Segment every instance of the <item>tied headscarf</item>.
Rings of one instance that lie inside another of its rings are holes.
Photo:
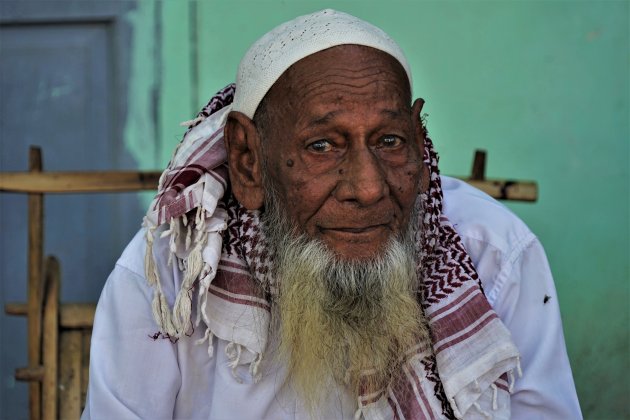
[[[258,367],[265,353],[271,305],[260,284],[273,285],[273,258],[261,232],[258,211],[247,211],[230,194],[223,130],[235,89],[235,85],[229,85],[214,96],[193,121],[159,182],[159,190],[145,217],[147,248],[145,263],[147,279],[154,289],[153,314],[163,334],[173,339],[187,339],[195,327],[205,327],[205,336],[198,344],[208,341],[208,356],[213,357],[213,335],[227,342],[224,350],[230,359],[234,380],[240,380],[236,368],[240,365],[247,365],[255,383],[259,378]],[[490,418],[509,419],[510,408],[509,393],[514,382],[513,370],[519,370],[518,353],[507,330],[485,298],[476,272],[459,236],[442,212],[442,194],[437,155],[429,138],[425,136],[424,162],[430,170],[429,189],[418,197],[425,208],[420,229],[423,233],[419,246],[422,263],[417,269],[421,284],[420,302],[429,322],[431,342],[421,342],[400,356],[406,360],[395,382],[375,393],[359,395],[356,416],[370,419]],[[167,303],[157,271],[152,246],[157,235],[168,238],[170,246],[169,261],[178,265],[183,274],[183,281],[172,308]],[[197,299],[195,320],[192,313],[192,300]]]

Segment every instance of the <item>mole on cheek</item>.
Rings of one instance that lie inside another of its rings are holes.
[[[286,162],[287,167],[293,167],[294,165],[294,161],[292,159],[288,159]]]
[[[338,172],[339,174],[343,174],[344,173],[344,169],[342,168],[338,170]]]

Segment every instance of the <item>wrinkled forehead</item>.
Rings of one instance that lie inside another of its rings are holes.
[[[300,60],[285,71],[268,91],[263,101],[268,111],[279,107],[278,112],[283,113],[290,111],[293,115],[304,111],[312,105],[316,103],[327,108],[333,103],[338,104],[344,99],[348,100],[347,105],[353,101],[369,102],[373,104],[378,100],[391,100],[395,98],[399,106],[409,107],[411,102],[410,89],[405,70],[399,62],[385,52],[369,47],[354,45],[340,45],[316,53]]]
[[[308,15],[302,16],[280,25],[255,42],[242,59],[237,72],[236,89],[232,109],[243,113],[252,119],[258,106],[269,90],[285,71],[302,59],[321,51],[340,45],[359,45],[373,48],[385,52],[395,59],[404,69],[411,87],[411,72],[406,57],[397,43],[382,30],[367,22],[342,12],[327,9]]]

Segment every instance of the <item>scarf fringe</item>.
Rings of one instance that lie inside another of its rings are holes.
[[[147,228],[147,247],[145,257],[145,269],[148,283],[155,287],[154,297],[152,303],[152,310],[154,318],[160,327],[161,331],[170,337],[178,337],[177,331],[173,324],[171,314],[163,292],[156,265],[153,256],[154,233],[157,227],[153,226]],[[144,222],[147,223],[146,217]]]
[[[214,354],[214,348],[213,341],[214,335],[209,327],[207,327],[205,332],[204,337],[196,341],[195,340],[195,345],[200,345],[207,340],[208,340],[208,355],[210,359],[212,359]]]
[[[193,119],[181,122],[179,125],[185,127],[191,127],[199,123],[205,119],[207,117],[203,116],[199,116]]]
[[[478,412],[484,416],[484,418],[491,419],[492,419],[492,415],[486,411],[482,409],[478,402],[476,402],[472,404],[477,410]]]
[[[227,356],[230,360],[229,366],[231,367],[231,371],[232,375],[238,383],[243,383],[243,381],[238,375],[236,370],[239,364],[242,353],[242,347],[239,343],[231,342],[225,347],[225,352]]]
[[[447,396],[448,400],[449,403],[451,407],[456,418],[461,419],[464,417],[458,408],[454,396]]]
[[[200,205],[195,213],[195,225],[189,225],[188,220],[185,214],[178,218],[171,218],[167,229],[159,234],[160,238],[169,237],[169,251],[168,264],[172,266],[173,260],[177,260],[178,268],[185,274],[171,311],[165,296],[153,255],[153,248],[157,226],[151,224],[145,216],[144,225],[147,229],[146,237],[145,270],[148,282],[155,290],[152,305],[153,315],[162,332],[172,339],[178,339],[185,335],[191,335],[194,327],[191,321],[192,309],[192,297],[197,279],[204,269],[210,268],[203,260],[202,252],[207,242],[208,234],[205,230],[205,212]],[[184,250],[188,255],[184,258],[177,257],[177,246],[182,236],[185,230],[185,237]],[[198,306],[197,321],[198,326],[200,308]]]
[[[256,383],[260,381],[262,375],[259,369],[263,357],[263,353],[258,353],[258,354],[255,359],[250,365],[250,373],[253,379],[254,383]]]
[[[186,260],[187,269],[180,290],[177,295],[174,306],[173,311],[174,324],[178,331],[184,332],[189,335],[192,330],[191,314],[192,312],[192,296],[193,283],[203,267],[200,247],[196,246],[189,255]]]

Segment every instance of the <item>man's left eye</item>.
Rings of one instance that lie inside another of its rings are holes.
[[[320,153],[328,152],[332,150],[332,145],[329,141],[324,139],[320,139],[311,143],[307,146],[307,149],[309,149],[315,152]]]
[[[383,137],[379,140],[379,142],[378,147],[387,148],[394,148],[399,146],[403,144],[404,143],[403,139],[397,136],[393,135],[387,135]]]

